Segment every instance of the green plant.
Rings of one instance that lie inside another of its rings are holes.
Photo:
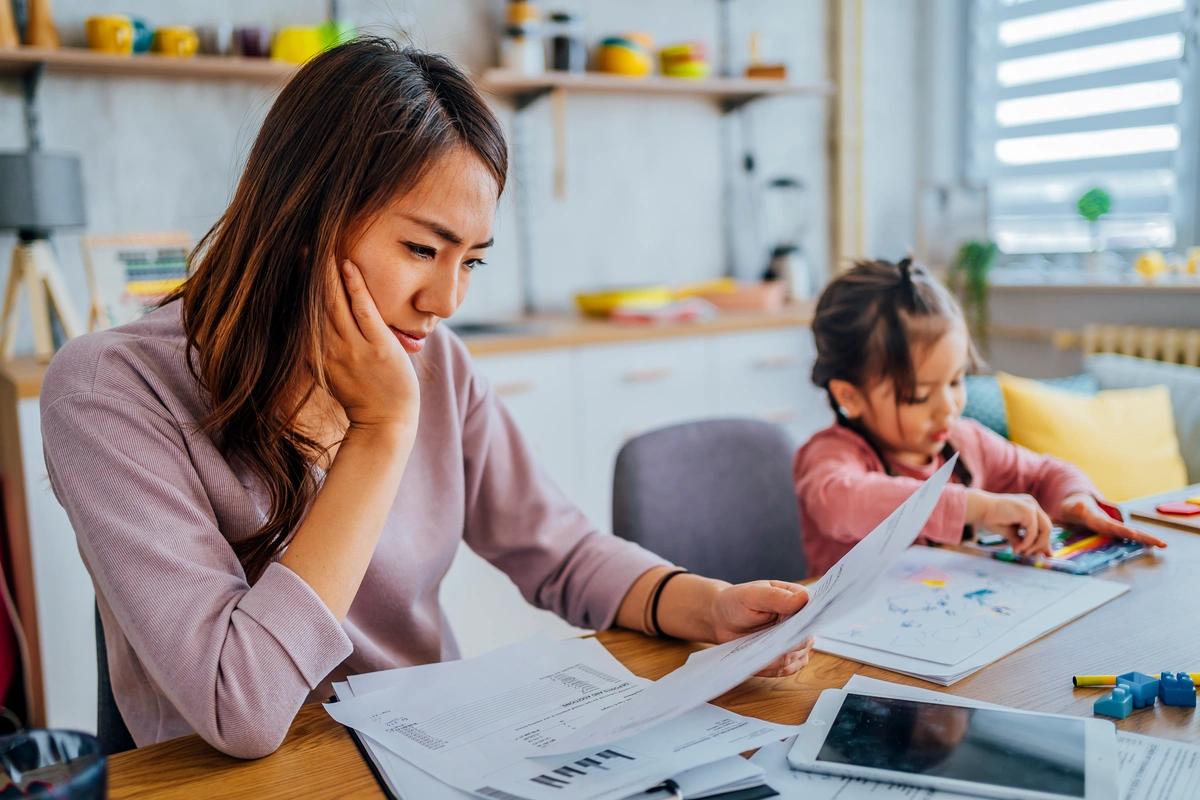
[[[995,243],[988,241],[967,241],[960,246],[950,272],[950,286],[960,297],[969,331],[978,346],[986,352],[988,348],[988,307],[989,273],[998,253],[998,248]]]
[[[1076,206],[1079,214],[1090,223],[1095,224],[1099,219],[1110,211],[1112,202],[1111,196],[1103,189],[1099,187],[1094,187],[1085,192],[1078,200]]]
[[[1098,253],[1101,249],[1101,243],[1099,223],[1100,218],[1110,212],[1112,204],[1112,199],[1108,192],[1099,187],[1093,187],[1085,192],[1076,203],[1077,212],[1088,222],[1092,253]],[[1090,265],[1094,269],[1094,264]]]

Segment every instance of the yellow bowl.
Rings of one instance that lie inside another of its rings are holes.
[[[671,303],[675,298],[670,288],[664,285],[646,285],[648,286],[625,287],[575,294],[575,302],[581,312],[590,316],[607,316],[618,307],[625,308],[637,307],[644,308],[658,307]]]

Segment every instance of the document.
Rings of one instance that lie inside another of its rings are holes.
[[[706,704],[639,736],[555,758],[532,760],[561,737],[638,693],[648,682],[632,674],[595,640],[580,639],[513,646],[471,660],[400,671],[386,688],[325,706],[330,715],[446,784],[476,795],[503,800],[540,800],[563,797],[617,800],[642,791],[680,773],[791,735],[797,728],[744,717]]]
[[[817,627],[816,646],[819,650],[927,680],[948,685],[1128,591],[1128,585],[1046,570],[1038,570],[947,550],[914,547],[902,555],[876,583],[867,599],[851,613]]]
[[[870,593],[868,589],[886,568],[907,549],[918,536],[932,512],[953,469],[957,454],[811,587],[808,604],[790,618],[766,630],[694,653],[684,665],[637,693],[634,697],[546,748],[546,754],[561,754],[603,744],[644,732],[731,689],[785,653],[799,646],[820,620],[837,618],[853,609]]]
[[[475,795],[446,784],[397,755],[365,735],[358,734],[364,749],[391,795],[402,800],[471,800]],[[764,783],[763,770],[739,755],[726,758],[681,772],[671,778],[687,800],[700,800],[715,794],[759,786]],[[391,680],[402,669],[423,669],[423,666],[384,671],[354,677],[369,685]],[[334,682],[333,687],[339,700],[355,697],[351,682]],[[629,800],[663,800],[662,790],[637,792]]]

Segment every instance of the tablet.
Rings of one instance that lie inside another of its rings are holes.
[[[1116,736],[1113,724],[1103,720],[1000,709],[973,708],[948,702],[917,701],[868,695],[833,689],[823,691],[787,757],[793,769],[864,778],[984,797],[1053,800],[1118,800]]]

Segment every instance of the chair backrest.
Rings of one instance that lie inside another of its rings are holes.
[[[722,419],[685,423],[645,433],[627,442],[618,455],[615,468],[613,502],[613,532],[699,574],[734,582],[768,578],[797,581],[807,575],[798,505],[791,476],[794,445],[780,425],[749,419]]]
[[[97,736],[106,755],[113,755],[136,747],[119,711],[111,686],[104,632],[98,606],[95,613],[97,664]]]

